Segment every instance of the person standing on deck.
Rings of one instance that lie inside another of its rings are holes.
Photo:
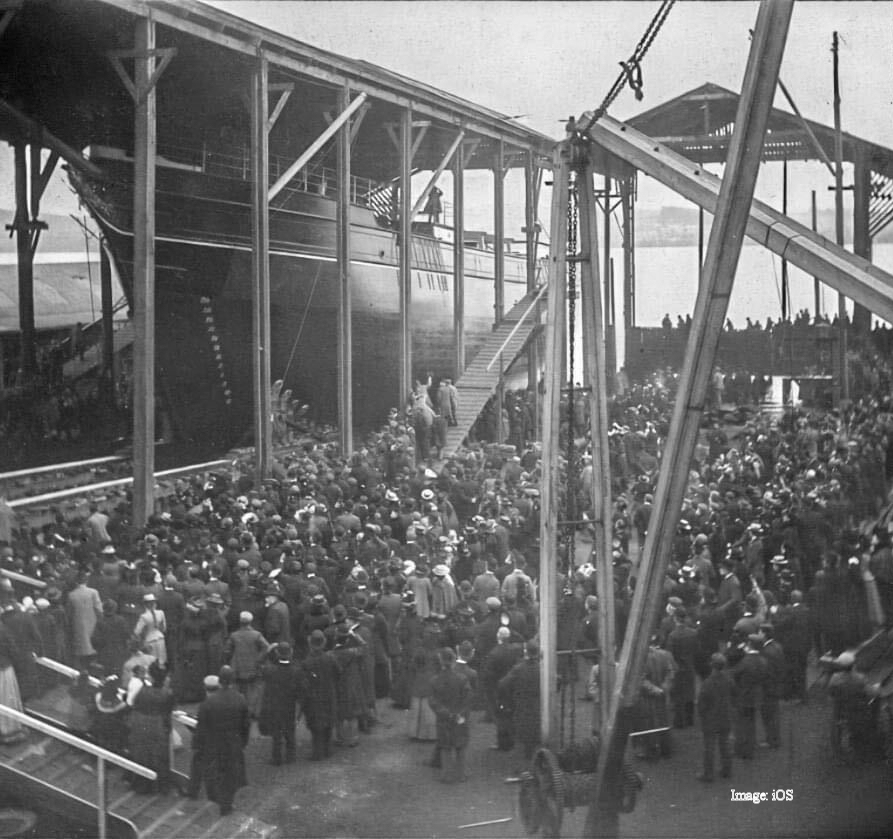
[[[423,212],[427,214],[429,223],[434,224],[439,223],[442,210],[442,202],[441,200],[442,192],[437,186],[433,186],[427,199]]]

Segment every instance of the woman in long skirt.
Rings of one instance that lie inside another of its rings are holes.
[[[171,783],[170,759],[171,715],[174,708],[173,693],[165,686],[167,671],[154,662],[149,669],[151,684],[142,687],[135,697],[130,717],[130,758],[136,762],[156,771],[158,778],[155,783],[139,777],[133,779],[133,789],[142,792],[167,791]]]
[[[13,665],[14,651],[12,639],[2,622],[0,622],[0,703],[21,712],[23,707],[18,684]],[[23,740],[26,736],[26,731],[20,723],[5,715],[0,715],[0,744],[11,744]]]
[[[410,738],[415,740],[432,741],[437,739],[436,718],[428,700],[431,690],[431,680],[439,671],[438,650],[442,645],[442,633],[439,619],[432,617],[425,620],[422,631],[422,642],[416,653],[414,664],[414,677],[411,689],[412,698],[410,707],[409,732]]]

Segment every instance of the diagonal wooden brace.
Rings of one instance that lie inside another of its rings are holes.
[[[107,53],[110,62],[137,106],[142,104],[148,92],[153,88],[168,65],[177,53],[177,48],[170,47],[168,48],[156,48],[145,51],[137,50],[114,50]],[[161,59],[154,69],[145,85],[141,88],[132,80],[123,65],[122,59],[128,58],[139,59],[149,59],[159,57]]]

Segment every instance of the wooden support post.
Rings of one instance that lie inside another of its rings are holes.
[[[612,277],[610,252],[611,244],[611,231],[612,213],[611,196],[612,180],[610,176],[604,175],[604,232],[603,275],[604,297],[602,326],[604,330],[604,363],[607,377],[606,384],[608,393],[613,392],[613,381],[616,370],[616,353],[614,325],[611,318]]]
[[[635,312],[635,248],[633,188],[635,175],[630,176],[620,182],[623,237],[623,308],[624,330],[624,366],[628,367],[631,353],[631,345],[630,338],[631,330],[636,321]]]
[[[499,368],[499,378],[496,390],[495,397],[496,402],[495,407],[496,418],[495,441],[498,445],[505,442],[504,434],[503,415],[505,403],[504,361],[501,352],[498,360]]]
[[[844,247],[843,172],[843,149],[841,125],[838,63],[838,34],[835,30],[833,34],[832,52],[833,56],[833,99],[835,142],[835,222],[836,242],[839,246]],[[848,400],[850,396],[849,375],[847,359],[848,343],[846,299],[845,294],[838,292],[838,335],[837,374],[835,378],[836,404],[843,400]]]
[[[818,277],[814,277],[814,307],[815,318],[817,318],[822,314],[821,299],[821,282]],[[817,212],[816,191],[812,189],[811,196],[811,229],[817,233]]]
[[[534,151],[528,150],[525,163],[525,235],[527,292],[531,292],[536,284],[537,258],[537,172]],[[533,400],[533,417],[538,416],[538,372],[537,341],[533,340],[528,343],[527,354],[527,388]]]
[[[861,144],[856,144],[853,178],[853,250],[855,254],[871,261],[872,257],[872,240],[869,230],[869,205],[871,197],[871,165]],[[854,302],[853,327],[856,335],[867,335],[871,326],[871,313],[866,306]]]
[[[453,228],[454,232],[453,253],[453,264],[454,282],[453,286],[454,350],[454,380],[458,380],[465,369],[465,288],[464,239],[464,168],[465,164],[464,149],[461,143],[455,153],[453,165]]]
[[[100,378],[101,395],[104,402],[109,405],[114,404],[115,385],[114,344],[114,317],[112,291],[112,275],[110,258],[104,242],[100,246],[100,273],[102,324],[102,372]]]
[[[155,196],[156,120],[155,59],[155,24],[151,17],[136,19],[135,58],[135,85],[133,256],[133,313],[134,335],[133,358],[133,459],[134,463],[133,502],[133,524],[141,529],[154,512],[155,416]]]
[[[542,415],[542,455],[539,591],[539,629],[542,664],[540,671],[541,739],[545,746],[555,747],[557,734],[557,639],[558,529],[559,473],[558,468],[561,390],[563,385],[564,339],[566,317],[567,215],[570,170],[566,154],[566,144],[560,144],[554,154],[550,257],[550,286],[548,294],[546,326],[545,374]]]
[[[412,133],[412,109],[406,108],[401,112],[400,135],[400,153],[401,175],[400,179],[399,282],[400,346],[399,406],[405,406],[413,386],[412,373],[412,344],[411,321],[412,286],[412,203],[411,199]]]
[[[28,180],[28,164],[27,147],[24,142],[17,142],[14,147],[15,189],[16,213],[13,225],[16,233],[20,336],[20,367],[24,383],[29,386],[34,385],[37,372],[36,333],[34,303],[33,270],[33,253],[31,245],[31,235]]]
[[[107,807],[106,770],[105,761],[101,756],[97,756],[97,801],[98,835],[99,839],[106,839],[107,835]]]
[[[581,289],[584,384],[589,387],[590,429],[592,444],[592,500],[594,512],[597,592],[599,601],[598,626],[601,651],[599,666],[599,683],[603,731],[614,686],[615,664],[615,621],[613,567],[613,526],[607,406],[609,371],[606,365],[608,356],[606,319],[603,315],[600,292],[597,228],[597,211],[592,170],[588,165],[578,175],[578,194],[582,196],[579,211],[581,253],[589,256],[581,264]],[[606,177],[606,197],[609,192],[609,182]]]
[[[531,292],[536,285],[537,257],[536,249],[537,241],[536,170],[534,152],[528,151],[526,156],[525,167],[525,225],[526,269],[527,291]]]
[[[253,369],[255,458],[258,482],[270,476],[272,469],[272,401],[270,364],[271,352],[269,226],[269,132],[268,127],[269,69],[267,56],[259,50],[252,80],[251,116],[252,224],[252,349]]]
[[[352,362],[351,256],[350,199],[351,165],[351,129],[349,120],[344,122],[337,137],[337,217],[336,232],[339,281],[338,336],[339,429],[342,456],[349,456],[353,449]],[[350,101],[350,89],[345,85],[340,94],[340,109],[346,110]]]
[[[782,320],[787,320],[790,314],[789,289],[788,267],[787,260],[782,257],[781,266],[781,296]],[[782,213],[787,216],[788,204],[788,168],[787,157],[783,161],[782,203]]]
[[[494,310],[494,325],[500,324],[504,316],[505,308],[505,296],[504,277],[505,273],[504,188],[505,171],[504,166],[504,142],[501,138],[497,143],[493,172],[494,176],[494,279],[495,287]]]
[[[703,207],[698,207],[698,265],[699,277],[703,267],[704,257],[705,228],[704,219],[704,211]]]
[[[583,835],[589,837],[617,832],[620,797],[620,771],[627,729],[627,710],[636,701],[646,663],[649,638],[658,609],[672,541],[679,518],[719,340],[725,320],[736,269],[747,225],[762,153],[763,143],[790,21],[794,0],[765,0],[761,3],[738,106],[734,129],[711,232],[667,443],[663,454],[653,508],[617,674],[607,727],[603,730],[602,749],[599,756],[596,794],[589,810]]]

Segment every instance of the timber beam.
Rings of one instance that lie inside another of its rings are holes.
[[[756,199],[752,205],[745,234],[805,272],[854,300],[885,320],[893,322],[893,276],[865,259],[848,252],[824,237]],[[594,142],[708,211],[715,214],[720,191],[721,180],[698,164],[627,125],[606,115],[588,125],[584,116],[583,125]]]
[[[793,8],[793,0],[763,0],[760,7],[735,120],[735,128],[711,232],[669,433],[661,462],[652,516],[644,548],[606,724],[602,730],[602,744],[598,760],[595,795],[589,809],[583,834],[588,837],[618,835],[622,781],[622,759],[628,735],[629,712],[637,699],[646,666],[650,635],[656,618],[672,540],[679,518],[718,345],[724,324],[757,179],[764,139]],[[598,126],[588,119],[590,136],[595,139]]]

